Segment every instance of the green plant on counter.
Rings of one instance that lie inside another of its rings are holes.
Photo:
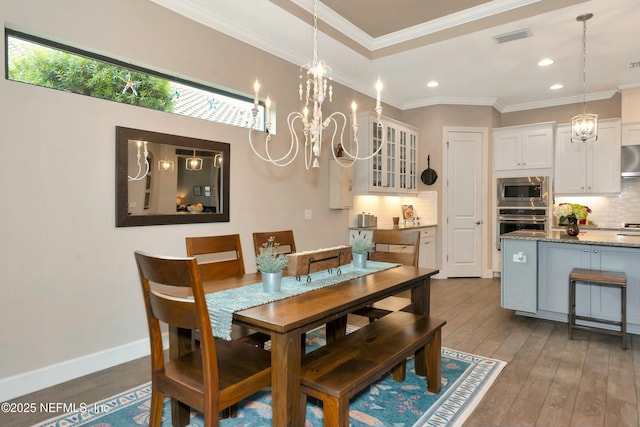
[[[260,253],[256,258],[256,267],[260,272],[267,273],[277,273],[283,270],[288,264],[288,258],[283,254],[279,254],[277,251],[279,244],[274,242],[276,237],[271,236],[266,243],[264,243],[260,249]]]
[[[365,254],[369,252],[373,249],[373,243],[366,239],[366,237],[358,236],[360,237],[355,237],[352,241],[351,245],[352,249],[352,253],[357,254]]]

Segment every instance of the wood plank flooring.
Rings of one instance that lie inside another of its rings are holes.
[[[622,350],[619,337],[580,331],[574,332],[574,340],[568,340],[567,324],[516,316],[513,311],[500,308],[500,279],[449,279],[432,281],[431,313],[435,317],[446,319],[447,323],[443,330],[443,345],[450,348],[507,361],[507,366],[466,423],[464,427],[515,426],[573,426],[580,427],[639,426],[640,406],[638,397],[640,388],[640,337],[631,334],[629,349]],[[143,358],[19,398],[14,402],[38,402],[91,403],[149,381],[149,358]],[[37,412],[33,414],[0,414],[0,425],[8,427],[21,427],[45,420],[55,415]],[[367,320],[355,317],[349,321],[356,324]]]

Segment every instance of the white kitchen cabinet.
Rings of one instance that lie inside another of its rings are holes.
[[[419,262],[418,261],[419,267],[437,269],[436,244],[436,227],[430,227],[421,230],[420,235]]]
[[[502,239],[502,244],[501,305],[504,308],[533,313],[537,312],[537,300],[536,296],[537,290],[537,241],[533,240]]]
[[[330,209],[351,209],[353,206],[353,168],[340,166],[335,159],[331,159],[329,163],[329,196]]]
[[[598,125],[598,137],[596,141],[584,143],[580,142],[571,142],[571,124],[557,126],[556,141],[554,194],[618,194],[621,190],[620,150],[621,144],[621,128],[619,119],[612,120],[599,120]]]
[[[574,268],[588,268],[624,272],[628,277],[627,296],[627,322],[635,324],[640,323],[640,312],[633,307],[640,307],[640,290],[637,282],[640,275],[640,250],[633,248],[559,243],[539,242],[538,285],[538,309],[567,315],[568,311],[568,278],[570,271]],[[578,283],[576,290],[576,314],[616,321],[620,319],[620,290],[616,288],[593,286]]]
[[[392,119],[382,117],[379,123],[376,116],[368,113],[358,115],[359,132],[358,137],[360,142],[358,157],[366,157],[372,155],[383,143],[384,145],[380,152],[367,161],[357,161],[354,166],[354,193],[359,194],[380,193],[403,194],[417,194],[417,175],[418,133],[415,128]]]
[[[541,123],[532,125],[516,126],[493,129],[494,167],[494,171],[504,171],[530,169],[540,169],[553,168],[553,123]]]
[[[621,145],[640,145],[640,123],[634,123],[632,124],[623,124],[621,127],[622,136],[622,140]]]

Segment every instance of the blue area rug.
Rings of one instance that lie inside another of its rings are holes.
[[[389,375],[361,392],[350,404],[350,421],[352,427],[383,427],[460,426],[472,412],[506,364],[501,361],[442,348],[442,391],[436,395],[427,390],[425,378],[415,375],[413,360],[408,360],[406,380],[402,383],[394,382]],[[151,387],[149,383],[94,404],[83,405],[82,410],[64,415],[38,425],[38,427],[70,427],[83,426],[106,427],[148,426],[149,412]],[[267,427],[272,425],[271,402],[271,392],[267,389],[238,404],[238,418],[221,420],[220,427]],[[305,427],[322,427],[323,423],[321,403],[309,398]],[[307,333],[307,347],[308,351],[324,344],[324,328]],[[165,401],[163,427],[171,427],[169,398]],[[202,426],[203,420],[199,413],[193,412],[190,426]]]

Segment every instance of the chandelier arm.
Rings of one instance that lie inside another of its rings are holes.
[[[147,157],[145,155],[145,163],[146,169],[144,173],[145,174],[140,175],[142,171],[142,165],[141,165],[138,157],[137,167],[138,165],[138,171],[135,177],[128,176],[128,181],[139,181],[146,177],[149,172],[150,168],[150,165]]]
[[[338,125],[337,120],[333,119],[333,114],[329,116],[334,125],[333,127],[334,129],[331,147],[331,152],[333,157],[336,161],[338,165],[344,168],[352,167],[355,163],[356,160],[352,158],[348,161],[344,161],[342,157],[340,158],[336,157],[335,149],[333,143],[338,129]],[[343,148],[344,152],[344,144],[343,140],[344,136],[344,132],[346,125],[346,118],[343,122],[342,129],[340,133],[340,144]],[[356,145],[356,153],[357,155],[358,145]],[[344,114],[340,113],[341,114],[344,116]]]
[[[256,151],[252,137],[252,128],[249,129],[249,138],[250,146],[255,155],[262,160],[273,164],[279,167],[289,166],[295,159],[298,152],[298,142],[297,137],[294,139],[295,134],[291,130],[292,123],[295,118],[291,121],[291,116],[300,113],[291,113],[287,119],[292,137],[291,144],[288,152],[281,157],[274,159],[269,152],[269,145],[272,141],[272,134],[268,133],[265,142],[265,147],[266,157]],[[295,152],[292,156],[291,154],[294,149],[295,144]]]

